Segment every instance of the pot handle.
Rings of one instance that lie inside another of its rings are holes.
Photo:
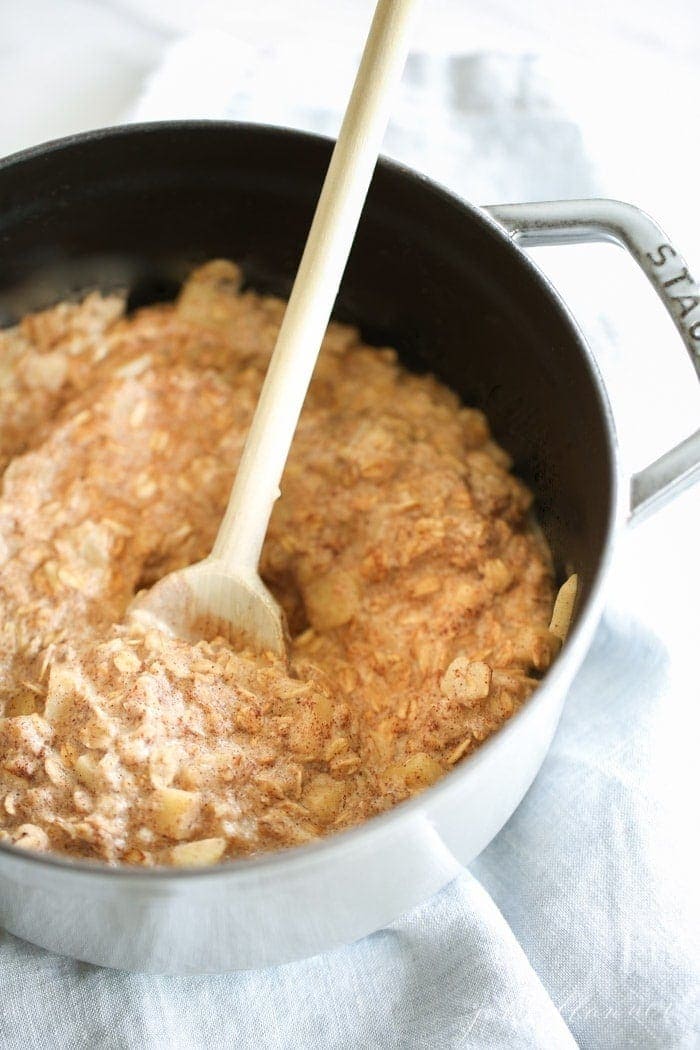
[[[644,212],[630,204],[608,199],[573,200],[490,206],[484,209],[517,243],[524,246],[555,245],[594,242],[612,242],[626,249],[640,266],[656,291],[678,330],[700,380],[700,288],[691,275],[682,257],[653,219]],[[631,478],[630,519],[634,524],[681,492],[700,476],[700,429]]]

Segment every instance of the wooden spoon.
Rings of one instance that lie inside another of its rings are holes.
[[[165,577],[132,604],[131,615],[178,636],[191,639],[221,636],[281,654],[285,653],[286,629],[284,614],[263,583],[258,572],[259,557],[293,437],[363,207],[387,121],[391,93],[400,78],[408,48],[410,24],[419,0],[379,0],[346,112],[326,177],[225,513],[211,554],[202,561]]]

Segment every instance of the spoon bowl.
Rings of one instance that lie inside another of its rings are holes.
[[[223,637],[232,644],[247,644],[283,657],[286,651],[287,629],[283,612],[257,573],[233,569],[227,563],[212,555],[202,561],[167,575],[148,591],[137,596],[130,608],[130,617],[141,623],[190,641]]]

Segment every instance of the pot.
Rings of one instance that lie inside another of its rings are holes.
[[[427,791],[361,826],[314,844],[205,870],[113,868],[0,846],[0,923],[12,933],[51,950],[102,965],[150,972],[197,973],[266,966],[306,956],[355,940],[385,925],[447,883],[489,843],[518,805],[544,760],[570,684],[590,644],[599,617],[616,531],[665,500],[699,472],[700,431],[633,479],[632,494],[620,491],[615,437],[609,404],[590,350],[569,311],[520,246],[611,239],[629,249],[670,311],[700,376],[700,293],[678,253],[652,220],[632,206],[611,201],[577,201],[474,208],[404,167],[380,161],[337,303],[336,316],[359,324],[367,341],[395,345],[408,367],[433,371],[469,403],[485,409],[495,434],[536,494],[538,513],[561,575],[579,573],[580,597],[573,629],[559,657],[526,705],[475,753]],[[224,123],[177,122],[103,130],[43,145],[0,162],[0,321],[10,323],[23,313],[92,288],[129,287],[131,307],[171,296],[191,265],[221,254],[240,262],[251,286],[285,296],[291,285],[333,143],[283,129]]]

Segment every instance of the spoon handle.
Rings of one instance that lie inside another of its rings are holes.
[[[287,457],[358,224],[388,119],[392,91],[399,82],[408,50],[410,29],[419,0],[379,0],[351,95],[318,202],[317,207],[225,513],[211,556],[233,566],[255,572]]]

